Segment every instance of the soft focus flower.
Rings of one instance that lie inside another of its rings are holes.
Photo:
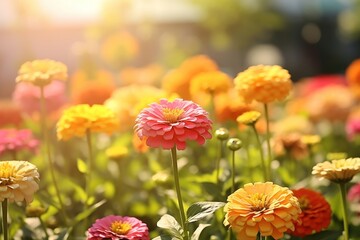
[[[119,124],[119,130],[122,131],[127,130],[133,127],[135,119],[142,109],[146,107],[151,103],[156,102],[163,98],[171,98],[171,96],[163,90],[152,86],[146,85],[137,85],[136,84],[119,88],[113,92],[112,96],[103,104],[108,107],[116,113],[118,118]]]
[[[347,67],[346,72],[346,77],[349,87],[354,94],[355,96],[360,97],[360,59],[356,59]]]
[[[163,67],[158,64],[154,63],[145,66],[136,68],[137,67],[131,67],[123,68],[120,72],[120,84],[124,86],[129,85],[135,84],[144,85],[157,85],[157,84],[161,77],[164,71]]]
[[[165,99],[161,99],[159,103],[154,103],[141,111],[136,120],[135,130],[139,138],[147,137],[146,144],[151,147],[161,147],[165,149],[170,149],[175,147],[179,150],[185,149],[187,140],[195,140],[200,144],[204,144],[206,139],[210,139],[211,137],[210,131],[212,122],[208,118],[208,113],[198,105],[190,101],[179,99],[175,99],[172,103]]]
[[[260,65],[255,66],[251,66],[246,70],[239,73],[235,79],[235,84],[236,88],[241,96],[243,96],[246,102],[250,102],[254,100],[263,103],[267,103],[284,100],[289,94],[292,88],[292,83],[290,79],[290,75],[287,70],[281,67],[276,65],[272,66]]]
[[[132,143],[135,151],[139,152],[140,153],[144,153],[148,151],[149,147],[148,145],[147,147],[146,140],[148,138],[144,137],[143,139],[141,139],[136,135],[138,134],[133,134]]]
[[[104,61],[111,66],[116,67],[129,61],[136,57],[139,52],[139,45],[138,41],[131,33],[124,31],[118,32],[113,34],[106,37],[101,46],[100,53],[101,56]]]
[[[41,95],[39,87],[29,84],[17,84],[13,93],[12,97],[14,101],[20,108],[24,112],[30,115],[40,112],[40,101]],[[58,110],[65,104],[67,100],[65,90],[65,85],[63,82],[55,81],[50,83],[44,87],[44,96],[46,103],[46,112],[50,113],[54,112]]]
[[[294,222],[295,226],[295,231],[288,231],[292,235],[300,237],[304,237],[311,234],[322,231],[328,227],[331,221],[331,216],[332,212],[329,204],[323,196],[319,193],[310,189],[303,188],[295,190],[292,190],[294,194],[298,199],[302,211],[299,216],[299,221]]]
[[[225,93],[219,94],[215,96],[215,112],[216,118],[219,122],[234,121],[235,121],[238,116],[245,112],[252,110],[255,106],[245,103],[243,98],[237,94],[236,90],[232,88],[233,89],[231,89]]]
[[[296,159],[300,159],[305,157],[308,153],[308,150],[306,145],[301,139],[301,135],[297,133],[290,133],[288,134],[276,135],[274,138],[274,151],[277,156],[281,156],[289,154],[292,157]]]
[[[102,105],[94,105],[90,106],[85,104],[78,105],[72,106],[65,110],[62,115],[57,124],[57,138],[60,140],[67,140],[73,137],[83,137],[88,130],[92,132],[99,132],[103,133],[110,134],[117,130],[118,126],[118,122],[115,116],[115,113],[108,108]]]
[[[355,175],[360,172],[360,158],[346,158],[348,159],[343,159],[337,160],[327,161],[320,163],[319,163],[313,167],[312,174],[321,179],[323,179],[324,178],[337,183],[347,182],[351,181],[354,176]]]
[[[299,81],[295,84],[296,96],[299,97],[307,96],[312,94],[324,88],[335,85],[346,86],[346,80],[344,76],[342,75],[320,75],[316,76],[313,76]]]
[[[350,201],[360,202],[360,183],[358,183],[354,185],[349,189],[348,194],[347,196]]]
[[[39,60],[29,61],[22,64],[18,72],[18,75],[15,82],[23,82],[30,83],[39,87],[43,87],[49,84],[55,80],[65,81],[67,78],[67,67],[63,63],[46,59],[42,59],[44,60]]]
[[[321,137],[318,135],[304,135],[301,137],[301,141],[305,144],[309,146],[309,145],[313,145],[317,144],[321,141]]]
[[[12,101],[6,100],[0,100],[0,128],[9,127],[19,127],[23,121],[23,120],[20,108]]]
[[[39,144],[39,141],[35,138],[30,130],[26,129],[19,129],[21,130],[13,129],[0,129],[0,155],[1,155],[8,151],[9,152],[16,152],[24,150],[28,150],[32,152],[36,151]]]
[[[227,92],[232,86],[232,79],[226,74],[220,71],[208,71],[210,72],[206,72],[200,73],[196,75],[191,79],[190,86],[190,92],[192,96],[193,97],[199,94],[199,93],[203,93],[217,95],[217,94]]]
[[[274,133],[278,135],[293,133],[307,134],[311,134],[314,130],[314,126],[312,122],[307,118],[303,116],[299,115],[289,115],[282,118],[275,122],[274,123],[272,127]]]
[[[190,83],[193,77],[201,73],[206,72],[213,71],[217,71],[218,67],[216,63],[206,55],[197,55],[187,59],[181,64],[179,68],[174,69],[164,76],[162,83],[162,88],[169,93],[176,93],[182,98],[187,100],[191,99],[190,88]]]
[[[262,236],[271,236],[276,239],[280,239],[287,230],[294,230],[294,223],[298,218],[301,211],[297,198],[293,195],[292,191],[287,188],[276,185],[271,182],[261,183],[253,183],[246,184],[228,197],[224,210],[226,214],[224,222],[225,225],[230,225],[236,235],[238,240],[255,240],[259,231]]]
[[[237,117],[237,122],[242,124],[249,125],[255,124],[257,122],[261,115],[261,113],[257,111],[249,111],[247,112],[246,112]]]
[[[87,104],[91,105],[98,104],[102,104],[110,97],[112,93],[115,89],[115,87],[111,85],[107,85],[99,82],[90,82],[89,84],[83,87],[83,88],[73,95],[73,103],[76,104]]]
[[[0,200],[1,202],[6,199],[10,202],[21,202],[25,200],[26,204],[30,203],[33,199],[33,195],[39,188],[38,184],[39,180],[39,174],[37,170],[36,166],[26,161],[2,161],[0,164]]]
[[[150,240],[148,228],[146,224],[134,217],[110,215],[100,219],[97,219],[93,225],[88,229],[87,236],[87,240],[119,240],[123,239],[130,240]]]
[[[356,107],[352,109],[346,121],[346,128],[347,138],[350,140],[354,140],[354,139],[360,132],[360,107]]]
[[[107,157],[113,160],[120,160],[129,155],[129,151],[128,148],[122,145],[115,145],[106,149],[105,153]]]

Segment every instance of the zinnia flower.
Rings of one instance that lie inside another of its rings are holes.
[[[261,113],[257,111],[250,111],[246,112],[237,117],[236,121],[242,124],[249,125],[255,124],[257,122],[261,115]]]
[[[0,155],[4,154],[6,152],[15,152],[24,150],[28,150],[34,152],[35,152],[39,144],[39,141],[35,138],[30,130],[26,129],[19,129],[21,130],[13,129],[0,129]]]
[[[112,93],[115,89],[116,88],[111,85],[107,85],[100,82],[89,82],[88,84],[75,93],[74,92],[73,98],[73,102],[76,104],[87,104],[91,105],[98,104],[102,104],[110,97]]]
[[[135,130],[140,139],[147,137],[147,145],[151,147],[161,147],[165,149],[170,149],[176,146],[177,150],[183,150],[186,146],[186,140],[195,140],[200,144],[204,144],[206,139],[210,139],[211,137],[210,131],[212,122],[208,118],[208,113],[198,105],[190,101],[179,99],[175,99],[172,103],[165,99],[161,99],[159,103],[154,103],[141,111],[136,120]]]
[[[347,196],[350,201],[356,201],[360,203],[360,183],[358,183],[354,185],[350,188]]]
[[[230,225],[236,235],[238,240],[255,240],[259,231],[262,236],[271,236],[276,239],[280,239],[287,230],[294,230],[294,223],[298,218],[301,211],[297,198],[294,196],[292,191],[287,188],[276,185],[271,182],[261,183],[253,183],[246,184],[228,197],[224,210],[226,214],[224,222],[225,225]]]
[[[352,109],[346,121],[346,130],[347,136],[349,140],[354,140],[354,138],[358,136],[360,132],[360,107],[356,107]]]
[[[136,218],[132,217],[122,216],[117,216],[111,215],[100,219],[97,219],[93,225],[88,230],[87,240],[118,240],[122,239],[131,240],[150,240],[148,228],[146,224]]]
[[[9,127],[19,127],[20,125],[23,121],[22,114],[20,109],[13,101],[5,100],[0,100],[0,128]]]
[[[29,61],[22,64],[18,72],[18,75],[15,82],[26,82],[41,87],[43,87],[51,83],[52,81],[57,80],[65,81],[67,78],[67,67],[63,63],[46,59],[42,59],[44,60],[39,60]]]
[[[298,198],[300,205],[302,211],[299,216],[299,221],[294,222],[295,226],[295,231],[289,231],[290,234],[295,236],[302,237],[313,234],[314,233],[319,232],[328,227],[331,221],[331,216],[332,212],[329,204],[323,196],[319,193],[315,191],[304,188],[300,188],[302,189],[292,190],[296,198]]]
[[[331,181],[338,183],[348,182],[351,181],[354,176],[355,175],[360,172],[360,158],[346,158],[348,159],[343,159],[337,160],[327,161],[320,163],[319,163],[313,167],[312,174],[322,179],[325,178]]]
[[[253,100],[263,103],[269,103],[275,101],[280,101],[285,99],[289,94],[292,88],[292,83],[290,79],[290,75],[287,70],[281,67],[276,65],[272,66],[260,65],[255,66],[251,66],[246,70],[239,73],[235,79],[235,86],[241,96],[242,95],[244,97],[245,101],[250,102]]]
[[[25,200],[26,204],[30,203],[33,199],[33,195],[39,188],[38,184],[39,178],[39,174],[37,170],[36,166],[26,161],[2,161],[0,164],[0,200],[1,202],[6,199],[10,202],[21,202]]]
[[[192,96],[193,97],[199,94],[200,93],[212,94],[216,95],[227,91],[232,87],[232,79],[226,74],[220,71],[208,71],[210,72],[205,72],[198,74],[191,79],[190,86],[190,92]]]
[[[277,135],[274,138],[274,151],[277,156],[283,156],[283,155],[287,156],[287,154],[288,154],[295,159],[300,159],[305,157],[308,153],[308,149],[305,143],[301,140],[302,136],[298,133],[293,133]]]
[[[355,96],[359,97],[360,95],[360,59],[356,59],[347,67],[346,72],[346,78],[349,85],[349,87],[354,94]]]
[[[73,137],[83,137],[88,130],[92,132],[99,132],[109,134],[113,133],[118,127],[118,122],[115,116],[115,113],[108,108],[102,105],[94,105],[90,106],[86,104],[81,104],[70,107],[64,111],[62,115],[57,124],[57,136],[59,140],[67,140]]]

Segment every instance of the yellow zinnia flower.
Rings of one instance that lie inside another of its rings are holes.
[[[59,140],[67,140],[73,137],[83,137],[88,130],[92,132],[100,132],[110,134],[114,132],[118,127],[118,122],[114,112],[108,108],[102,105],[94,105],[90,106],[86,104],[79,104],[71,107],[65,110],[57,124],[57,136]]]
[[[37,170],[36,166],[26,161],[2,161],[0,164],[0,203],[6,199],[10,202],[21,202],[25,200],[26,204],[30,203],[33,199],[33,195],[39,188],[38,184],[39,180],[39,174]]]
[[[239,189],[229,196],[227,200],[228,201],[224,208],[226,214],[225,217],[224,224],[230,226],[236,234],[238,240],[255,240],[259,231],[262,236],[271,236],[276,239],[279,239],[283,237],[283,233],[290,229],[290,230],[294,231],[294,221],[296,221],[301,211],[298,199],[294,196],[292,191],[287,188],[279,186],[270,182],[262,183],[258,182],[253,184],[252,183],[244,185],[244,187]]]
[[[261,115],[261,113],[257,111],[250,111],[246,112],[237,117],[237,122],[240,123],[247,125],[251,125],[256,123],[257,122]]]
[[[191,79],[190,86],[190,92],[192,96],[193,97],[199,94],[200,93],[213,94],[215,95],[219,93],[223,93],[228,91],[232,86],[232,79],[226,74],[220,71],[210,71],[208,72],[204,72],[197,75]]]
[[[290,75],[287,70],[277,65],[272,66],[262,65],[255,66],[251,66],[246,70],[239,73],[235,79],[235,86],[238,91],[240,95],[244,97],[245,101],[250,102],[253,100],[263,103],[269,103],[275,101],[280,101],[285,99],[289,94],[292,88],[292,83],[290,79]]]
[[[55,80],[59,80],[63,81],[67,80],[67,67],[63,63],[47,59],[42,59],[44,60],[39,60],[29,61],[22,64],[18,72],[18,75],[15,82],[26,82],[41,87],[43,87],[49,84]]]
[[[319,163],[313,167],[312,174],[322,179],[324,178],[337,183],[345,183],[351,181],[354,176],[355,175],[360,172],[360,158],[346,158],[348,159],[343,159],[321,162],[323,163]]]

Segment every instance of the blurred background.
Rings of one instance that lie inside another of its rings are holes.
[[[118,84],[122,81],[119,73],[122,69],[132,67],[161,66],[163,73],[180,65],[187,57],[197,54],[205,54],[215,60],[222,70],[233,76],[251,65],[258,64],[279,64],[289,70],[294,82],[310,76],[328,74],[343,74],[347,66],[360,55],[360,0],[223,0],[219,1],[199,0],[23,0],[0,0],[0,98],[10,97],[14,89],[17,71],[22,63],[28,60],[47,58],[63,62],[69,67],[69,76],[79,69],[90,66],[105,69],[115,75]]]

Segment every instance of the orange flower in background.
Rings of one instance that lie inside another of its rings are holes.
[[[190,88],[190,92],[192,96],[192,97],[196,97],[197,94],[202,93],[208,94],[212,94],[216,95],[220,93],[224,93],[228,91],[232,86],[232,79],[226,74],[220,71],[209,71],[211,72],[206,72],[200,73],[196,75],[191,79]]]
[[[103,42],[100,49],[100,54],[105,63],[115,67],[120,65],[126,62],[131,60],[137,56],[139,52],[139,44],[137,39],[130,33],[126,31],[121,31],[108,36]]]
[[[99,82],[90,82],[90,83],[82,88],[81,91],[74,93],[73,98],[73,103],[76,104],[87,104],[91,105],[98,104],[102,104],[110,97],[112,93],[115,89],[115,87],[110,85],[104,85]]]
[[[237,117],[243,113],[253,109],[255,107],[252,105],[250,105],[244,102],[244,99],[240,96],[237,93],[234,89],[231,89],[225,93],[219,94],[215,97],[215,111],[216,119],[220,122],[231,121],[235,121]]]
[[[295,226],[295,231],[289,231],[290,234],[294,236],[303,237],[319,232],[327,228],[331,221],[331,216],[332,212],[329,204],[323,196],[319,193],[310,189],[303,188],[295,190],[292,190],[296,198],[298,198],[300,205],[302,211],[299,216],[299,221],[294,222]]]
[[[17,83],[23,82],[28,83],[41,87],[43,87],[49,84],[55,80],[63,81],[67,80],[67,67],[63,63],[47,59],[29,61],[22,64],[18,72],[18,76],[16,78]]]
[[[69,107],[69,108],[64,111],[56,126],[57,136],[58,140],[68,140],[74,137],[84,137],[87,131],[95,132],[99,132],[108,134],[112,133],[118,129],[118,124],[117,119],[114,112],[105,106],[101,105],[96,105],[90,106],[86,104],[82,104]]]
[[[360,59],[356,59],[350,64],[346,70],[346,78],[350,89],[356,97],[360,97]]]
[[[288,154],[295,159],[299,159],[303,158],[308,154],[308,150],[307,146],[302,140],[302,135],[298,133],[291,133],[287,134],[284,134],[275,136],[273,142],[274,146],[274,151],[277,156],[282,156]]]
[[[271,236],[276,239],[282,238],[284,233],[289,230],[294,230],[294,223],[298,218],[301,211],[298,200],[288,188],[282,187],[271,182],[261,183],[253,183],[246,184],[228,197],[224,210],[226,214],[224,222],[225,225],[230,225],[231,228],[235,233],[238,240],[256,240],[257,234],[259,233],[263,236]]]
[[[170,93],[174,93],[178,94],[181,98],[186,99],[191,99],[190,87],[190,83],[193,77],[197,76],[196,75],[204,72],[217,71],[218,67],[216,63],[206,55],[197,55],[187,59],[181,64],[179,68],[173,70],[166,74],[162,80],[162,88],[166,91]]]
[[[104,104],[108,107],[113,111],[117,113],[119,124],[119,130],[122,131],[132,128],[134,124],[135,120],[137,116],[143,108],[147,107],[150,103],[159,101],[160,99],[169,97],[169,94],[162,90],[158,88],[152,86],[146,85],[128,85],[130,86],[121,87],[114,91],[112,95]]]
[[[282,118],[278,120],[279,121],[274,122],[272,129],[273,129],[274,134],[280,135],[292,133],[309,134],[313,132],[314,130],[314,126],[313,124],[308,118],[301,115],[289,115]]]
[[[327,179],[333,182],[338,183],[348,182],[352,180],[352,179],[356,174],[360,172],[360,158],[346,158],[348,159],[343,159],[328,161],[323,162],[319,163],[313,167],[312,174],[321,179]]]
[[[256,66],[252,66],[244,71],[239,73],[235,79],[235,86],[241,96],[243,96],[246,102],[250,102],[254,100],[263,103],[267,103],[284,100],[289,94],[292,88],[292,83],[288,71],[277,65],[272,66],[262,65],[258,65]]]
[[[11,101],[7,100],[0,100],[0,128],[9,127],[18,127],[22,124],[23,120],[22,115],[20,108]]]
[[[144,67],[137,68],[135,67],[131,67],[123,68],[120,72],[120,84],[124,86],[129,85],[135,84],[146,85],[157,85],[158,82],[162,76],[164,72],[164,70],[162,66],[158,64],[154,63],[148,65]]]
[[[133,134],[133,138],[132,140],[133,146],[136,151],[140,153],[144,153],[148,151],[149,148],[146,143],[147,139],[145,136],[143,139],[141,139],[136,135],[138,134]]]

